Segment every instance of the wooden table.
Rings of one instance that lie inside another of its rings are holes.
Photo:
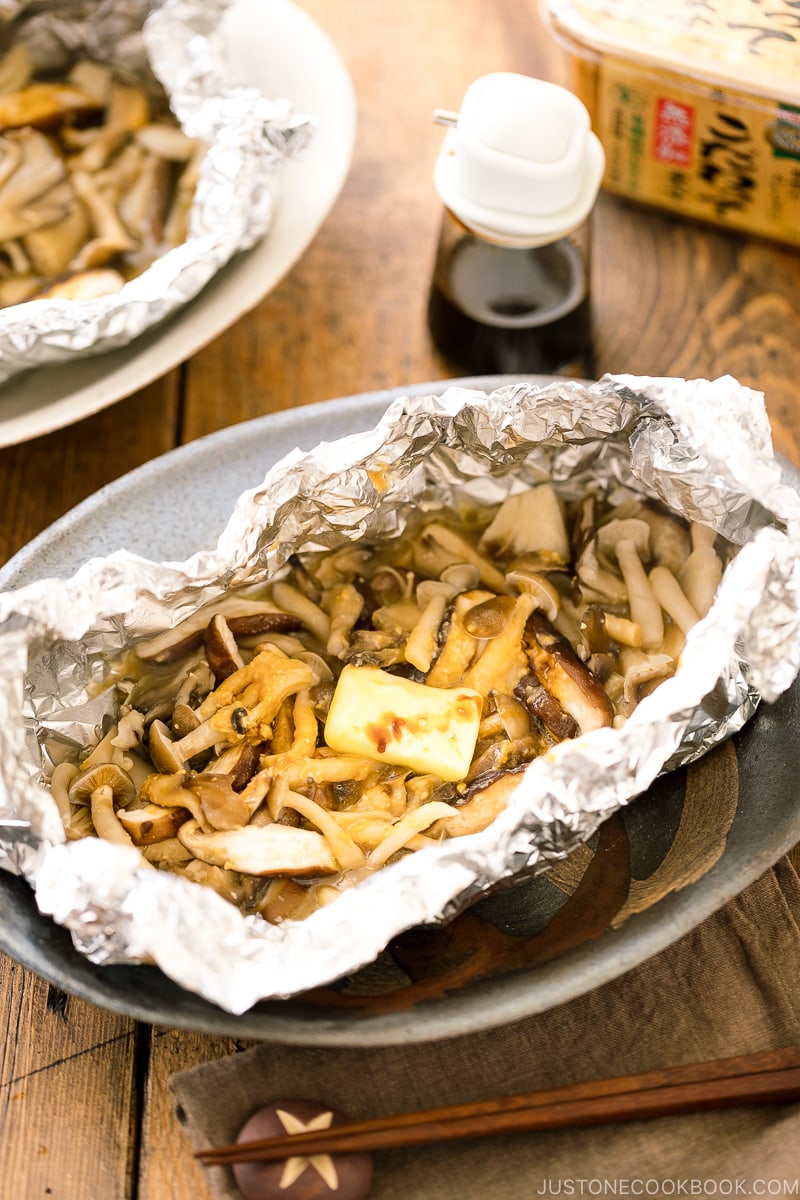
[[[368,390],[456,375],[432,350],[425,327],[425,298],[441,212],[430,178],[442,131],[429,120],[433,107],[457,108],[468,82],[491,70],[512,70],[567,83],[564,54],[543,31],[532,0],[429,0],[424,4],[377,5],[369,0],[302,0],[302,6],[334,37],[352,73],[359,100],[359,127],[353,170],[332,213],[307,254],[269,298],[186,364],[134,396],[69,429],[0,452],[3,507],[0,523],[0,562],[95,489],[176,445],[261,414]],[[0,1098],[2,1192],[23,1200],[52,1196],[56,1200],[200,1200],[208,1194],[199,1168],[190,1160],[165,1087],[171,1073],[233,1051],[233,1041],[143,1026],[66,996],[7,959],[0,961],[2,1072]],[[798,251],[706,229],[645,211],[602,196],[596,213],[594,263],[596,370],[711,378],[726,372],[765,392],[778,452],[800,465],[800,255]]]

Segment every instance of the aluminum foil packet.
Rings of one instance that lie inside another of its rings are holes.
[[[0,0],[0,55],[21,41],[28,48],[36,76],[64,77],[77,58],[87,58],[108,65],[123,82],[141,84],[149,94],[165,96],[185,135],[207,144],[188,218],[188,238],[163,254],[117,292],[92,299],[37,299],[0,309],[0,383],[28,368],[74,359],[123,346],[191,300],[235,254],[251,247],[269,231],[276,198],[275,170],[282,162],[303,152],[314,134],[313,118],[294,112],[290,99],[271,98],[233,78],[226,59],[224,20],[233,0],[73,0],[45,9],[34,0]]]
[[[70,579],[38,582],[0,595],[0,849],[5,867],[27,876],[41,909],[71,930],[76,946],[96,962],[153,961],[175,980],[232,1012],[243,1012],[261,998],[288,996],[335,979],[372,960],[398,931],[450,918],[492,885],[547,868],[589,838],[604,819],[646,789],[662,770],[697,757],[746,722],[760,701],[772,702],[793,683],[800,664],[800,503],[773,454],[763,398],[727,377],[712,382],[608,376],[591,386],[567,379],[544,387],[522,382],[487,394],[452,386],[440,396],[396,400],[374,429],[288,456],[269,470],[262,484],[241,496],[216,547],[178,563],[156,563],[122,551],[87,563]],[[143,867],[137,851],[91,838],[66,843],[54,802],[43,785],[51,761],[95,744],[103,718],[114,706],[114,690],[98,688],[110,661],[136,642],[169,628],[229,588],[275,578],[292,553],[397,535],[418,510],[448,508],[456,495],[490,503],[547,478],[568,498],[599,486],[613,499],[650,495],[685,517],[711,526],[736,546],[709,613],[690,631],[678,671],[644,698],[620,728],[604,728],[558,745],[526,766],[505,810],[481,833],[446,840],[404,856],[349,888],[305,920],[272,925],[241,913],[211,891],[177,876]]]

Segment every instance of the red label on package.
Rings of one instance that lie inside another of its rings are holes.
[[[659,96],[656,102],[656,114],[653,153],[658,161],[672,165],[686,167],[690,165],[695,117],[695,111],[692,106]]]

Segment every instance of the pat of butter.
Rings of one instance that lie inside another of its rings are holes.
[[[383,763],[408,767],[421,774],[434,774],[446,781],[453,782],[463,779],[469,770],[477,739],[483,703],[480,693],[467,688],[439,689],[386,673],[378,668],[346,666],[342,671],[332,699],[325,727],[325,741],[330,748],[339,752],[362,755]]]

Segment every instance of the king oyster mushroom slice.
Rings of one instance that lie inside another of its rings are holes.
[[[60,219],[30,231],[22,240],[34,270],[44,279],[55,279],[65,273],[89,237],[89,222],[85,207],[74,191],[71,181],[63,180],[47,194],[48,203],[63,200],[64,210]]]
[[[278,824],[252,826],[209,834],[202,831],[193,819],[180,826],[178,836],[183,845],[198,859],[211,864],[256,876],[288,875],[299,877],[338,873],[339,867],[324,837],[318,833]]]
[[[542,483],[517,494],[510,495],[502,504],[480,539],[479,550],[493,557],[517,556],[532,551],[548,551],[558,557],[563,565],[570,560],[570,549],[562,502],[551,483]]]
[[[72,168],[74,172],[95,172],[105,166],[111,156],[132,133],[148,124],[150,115],[147,94],[140,88],[113,80],[110,87],[103,125],[97,127],[95,135],[73,161]]]
[[[68,82],[77,87],[85,94],[94,99],[99,106],[105,108],[109,101],[113,82],[113,77],[110,67],[90,59],[79,59],[71,68],[68,77]]]
[[[71,264],[74,270],[79,271],[106,265],[113,257],[133,249],[135,244],[109,199],[100,191],[94,178],[85,171],[72,170],[72,185],[88,212],[94,235],[82,248]]]
[[[44,134],[32,129],[20,129],[0,136],[0,237],[5,241],[21,238],[39,228],[56,222],[63,218],[69,206],[62,192],[53,193],[53,188],[67,177],[65,165]]]
[[[581,734],[612,725],[614,714],[610,700],[602,685],[581,661],[569,643],[558,633],[540,612],[533,612],[528,621],[529,640],[527,644],[528,657],[536,677],[577,724]]]
[[[152,155],[169,162],[188,162],[197,151],[205,149],[196,139],[192,139],[178,127],[164,122],[153,122],[137,129],[134,135],[137,144]]]

